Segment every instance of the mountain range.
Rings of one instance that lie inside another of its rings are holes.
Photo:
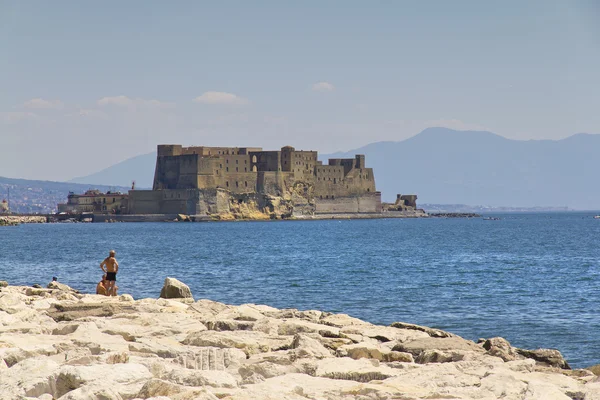
[[[396,142],[376,142],[354,150],[319,156],[325,163],[328,158],[352,157],[356,154],[365,154],[367,166],[374,168],[377,188],[381,191],[384,201],[393,201],[397,193],[419,195],[419,202],[434,203],[458,203],[476,205],[533,207],[537,206],[566,207],[577,209],[600,209],[600,188],[595,184],[600,166],[600,134],[577,134],[561,140],[511,140],[487,131],[458,131],[445,128],[429,128],[410,138]],[[77,183],[129,186],[134,179],[138,188],[151,187],[157,153],[150,153],[129,159],[91,175],[71,180]]]

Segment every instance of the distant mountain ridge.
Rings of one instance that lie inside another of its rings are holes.
[[[67,182],[72,183],[88,184],[90,183],[106,185],[115,185],[131,187],[132,182],[135,181],[137,188],[151,188],[153,184],[154,172],[156,160],[156,152],[145,154],[133,157],[90,175],[74,178]]]
[[[394,201],[396,193],[419,195],[419,201],[424,203],[530,207],[567,207],[575,209],[600,209],[600,188],[595,184],[600,166],[600,135],[580,133],[561,140],[531,140],[527,141],[511,140],[488,131],[458,131],[445,128],[428,128],[417,135],[399,142],[388,141],[372,143],[354,150],[321,155],[320,159],[326,163],[328,158],[352,157],[356,154],[365,154],[367,166],[374,168],[377,189],[382,191],[384,201]],[[91,182],[129,186],[132,180],[136,180],[137,187],[152,187],[156,153],[150,153],[129,159],[90,176],[78,178],[74,182]]]
[[[11,211],[18,213],[55,213],[57,204],[66,202],[69,192],[82,193],[89,189],[97,189],[105,192],[110,190],[115,191],[127,192],[129,188],[125,187],[110,185],[95,185],[71,183],[47,181],[19,179],[0,177],[0,200],[9,198]]]

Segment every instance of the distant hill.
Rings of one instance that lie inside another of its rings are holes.
[[[397,193],[407,194],[416,193],[421,203],[463,204],[497,206],[536,207],[567,207],[575,209],[600,209],[600,187],[597,182],[600,165],[600,135],[586,134],[577,134],[562,140],[517,141],[504,138],[490,132],[478,131],[457,131],[445,128],[428,128],[416,136],[400,142],[378,142],[344,153],[336,153],[322,157],[351,157],[355,154],[365,154],[367,166],[374,168],[377,188],[383,193],[384,200],[392,201]]]
[[[66,202],[67,196],[69,192],[82,193],[89,189],[98,189],[102,191],[118,191],[127,192],[129,188],[127,187],[83,184],[17,179],[0,177],[0,200],[7,198],[10,190],[10,204],[12,212],[21,213],[52,213],[56,211],[57,204]]]
[[[88,176],[74,178],[68,182],[75,183],[90,184],[88,183],[107,185],[115,185],[131,187],[132,180],[136,182],[136,188],[151,188],[153,184],[155,164],[156,164],[156,152],[140,155],[126,160]]]
[[[376,142],[352,151],[321,155],[324,162],[331,157],[352,157],[356,154],[366,154],[366,165],[374,168],[377,188],[382,192],[384,201],[393,201],[397,193],[408,194],[417,193],[420,203],[526,207],[567,207],[575,209],[600,209],[600,188],[597,184],[597,175],[600,170],[600,135],[586,134],[577,134],[562,140],[517,141],[504,138],[491,132],[479,131],[457,131],[445,128],[428,128],[414,137],[398,142]],[[156,152],[132,158],[92,175],[72,180],[76,182],[91,182],[129,186],[132,180],[136,180],[137,187],[152,187]]]

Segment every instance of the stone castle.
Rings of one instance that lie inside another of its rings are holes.
[[[261,148],[239,147],[183,147],[179,145],[158,145],[153,190],[130,190],[129,214],[166,214],[211,215],[239,210],[250,205],[257,210],[265,210],[274,218],[294,215],[362,213],[378,213],[382,210],[381,193],[376,191],[373,169],[366,167],[364,154],[348,159],[329,159],[327,166],[317,159],[317,151],[299,151],[289,145],[275,151],[265,151]]]

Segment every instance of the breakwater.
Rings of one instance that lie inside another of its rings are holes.
[[[44,223],[48,222],[48,217],[44,215],[0,215],[0,226],[6,226],[22,224],[35,223]]]
[[[387,326],[375,325],[346,314],[290,308],[282,309],[256,304],[229,305],[207,299],[181,298],[158,298],[159,287],[154,298],[136,299],[127,294],[111,297],[76,293],[67,287],[55,285],[50,289],[15,286],[0,283],[0,398],[81,399],[142,399],[158,397],[175,400],[192,398],[210,400],[337,398],[350,400],[403,398],[410,399],[458,398],[467,400],[500,398],[514,400],[526,398],[532,400],[567,399],[595,399],[600,395],[600,386],[592,370],[572,370],[557,350],[545,349],[527,350],[516,348],[503,338],[496,337],[474,342],[442,330],[397,321]],[[183,283],[170,281],[160,292],[192,295]]]

